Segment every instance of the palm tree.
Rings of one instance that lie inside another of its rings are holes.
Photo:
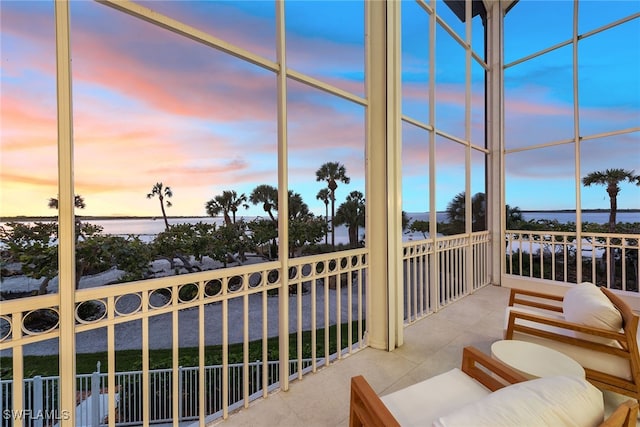
[[[224,213],[224,219],[226,224],[231,224],[231,219],[229,215],[226,206],[227,205],[223,205],[224,199],[219,195],[214,197],[215,198],[210,200],[205,204],[205,208],[208,215],[214,217],[220,214],[220,213]]]
[[[249,205],[247,203],[247,196],[243,193],[238,196],[235,191],[231,191],[232,195],[230,202],[230,209],[232,214],[232,218],[234,225],[236,222],[236,213],[241,206],[245,209],[249,209]]]
[[[74,205],[76,208],[83,209],[86,207],[83,197],[79,195],[75,195],[74,198]],[[48,202],[48,207],[54,209],[58,209],[59,205],[59,202],[57,198],[50,198]]]
[[[446,210],[447,218],[452,228],[453,233],[464,233],[465,215],[465,197],[466,199],[465,192],[462,192],[455,195],[453,199],[448,203]]]
[[[465,192],[462,192],[457,194],[447,206],[446,212],[451,228],[454,233],[463,233],[465,230],[465,215],[466,211],[465,200],[466,199]],[[472,231],[479,231],[486,230],[486,202],[485,193],[479,192],[473,195],[471,203],[472,205]]]
[[[605,185],[610,199],[609,230],[610,233],[615,232],[616,224],[617,202],[617,195],[621,190],[619,185],[621,182],[628,181],[637,185],[640,186],[640,176],[634,174],[634,170],[614,169],[607,169],[605,172],[599,171],[593,172],[582,178],[582,182],[584,186],[588,187],[592,185]]]
[[[328,188],[324,188],[320,190],[319,191],[316,196],[316,199],[323,201],[325,205],[325,221],[328,228],[328,220],[329,222],[328,215],[329,215],[328,211],[328,207],[330,200],[330,191]],[[328,244],[328,233],[329,232],[325,233],[325,244],[329,245]]]
[[[410,217],[409,217],[407,212],[403,210],[401,214],[401,218],[402,230],[403,232],[409,228],[410,224]]]
[[[472,231],[483,231],[487,230],[486,205],[486,198],[485,193],[479,192],[474,194],[471,201],[472,207]]]
[[[294,193],[291,189],[288,192],[288,211],[290,220],[302,219],[308,216],[309,212],[308,205],[303,201],[302,196],[298,193]]]
[[[85,201],[81,195],[74,195],[74,204],[75,208],[82,209],[86,207]],[[80,220],[77,216],[75,219],[75,227],[76,243],[82,234],[82,229]],[[48,202],[48,207],[54,209],[59,209],[59,202],[57,198],[50,198]]]
[[[162,182],[157,182],[152,188],[151,192],[147,194],[146,198],[150,199],[157,195],[158,196],[164,221],[166,230],[169,231],[169,226],[165,210],[165,206],[164,199],[172,197],[172,190],[168,186],[163,188]],[[166,206],[171,208],[172,203],[168,200],[166,200]]]
[[[454,197],[447,207],[447,216],[455,231],[459,232],[463,232],[464,228],[465,214],[465,193],[461,192]],[[485,193],[479,192],[472,197],[472,231],[481,231],[486,230],[486,198]],[[509,204],[505,205],[506,219],[506,229],[512,229],[518,226],[524,219],[523,215],[519,207],[511,207]]]
[[[519,207],[511,207],[509,204],[505,205],[506,217],[506,229],[513,229],[519,225],[524,219],[523,215]]]
[[[263,184],[258,186],[254,189],[249,197],[250,202],[255,205],[261,203],[263,204],[263,208],[273,221],[275,222],[276,220],[272,212],[273,210],[277,210],[277,205],[278,193],[277,188],[270,185]]]
[[[316,181],[327,181],[330,193],[332,221],[332,225],[331,229],[332,233],[332,246],[335,247],[335,230],[333,225],[333,221],[335,216],[335,191],[338,187],[337,180],[349,185],[350,179],[346,174],[346,167],[338,162],[326,162],[316,172]]]
[[[582,182],[586,187],[593,185],[605,185],[610,199],[609,228],[609,233],[614,233],[616,226],[617,200],[617,195],[621,190],[619,185],[621,182],[628,181],[640,186],[640,176],[634,175],[634,171],[627,170],[619,169],[608,169],[603,172],[599,171],[593,172],[583,177]],[[616,272],[615,257],[611,255],[609,256],[610,272],[610,282],[612,286],[615,282]]]
[[[357,247],[358,243],[358,229],[360,226],[365,227],[365,201],[363,193],[359,191],[352,191],[347,197],[345,202],[340,205],[334,219],[335,225],[339,225],[346,224],[348,229],[349,239],[349,243],[351,247]]]
[[[246,204],[247,198],[243,192],[239,197],[235,190],[225,190],[222,194],[214,197],[214,199],[208,201],[205,205],[206,210],[208,215],[213,216],[219,215],[222,212],[224,216],[225,224],[230,225],[236,223],[236,212],[241,206],[248,210],[249,204]]]

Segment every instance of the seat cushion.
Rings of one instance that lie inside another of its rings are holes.
[[[613,355],[561,342],[518,332],[514,332],[513,337],[514,340],[520,340],[534,343],[548,347],[557,350],[570,357],[580,364],[583,368],[587,368],[606,373],[628,380],[632,379],[630,363],[627,359]],[[546,329],[543,326],[538,329]]]
[[[463,406],[435,420],[433,427],[456,427],[469,426],[482,427],[519,426],[523,427],[552,426],[598,426],[604,420],[604,403],[602,393],[587,381],[578,377],[546,377],[512,385],[492,393],[481,399]]]
[[[403,427],[412,426],[430,426],[436,418],[457,408],[480,399],[490,394],[489,390],[457,368],[400,390],[381,397],[381,399],[393,415]]]
[[[628,360],[614,355],[596,351],[557,341],[514,331],[512,339],[530,342],[542,345],[559,351],[577,361],[582,367],[606,373],[628,380],[632,379],[630,364]],[[604,338],[600,338],[587,334],[582,334],[569,330],[548,325],[521,319],[516,319],[516,324],[530,327],[562,335],[570,336],[578,338],[582,338],[608,345],[618,348],[622,348],[617,341]],[[505,330],[508,323],[509,313],[512,311],[531,313],[541,315],[559,320],[565,320],[563,316],[558,313],[544,312],[535,309],[520,307],[507,307],[505,317]]]

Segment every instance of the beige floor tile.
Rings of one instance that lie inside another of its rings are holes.
[[[244,409],[232,414],[229,419],[215,424],[221,426],[301,426],[305,427],[324,426],[348,426],[350,378],[356,375],[364,375],[376,392],[384,395],[460,366],[463,346],[474,345],[489,355],[491,343],[502,338],[504,310],[508,301],[508,289],[492,286],[488,286],[404,328],[404,345],[391,352],[367,348],[336,362],[331,366],[307,375],[300,381],[292,381],[288,392],[279,391],[264,399],[252,403],[248,409]]]

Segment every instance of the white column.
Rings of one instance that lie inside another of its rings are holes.
[[[389,349],[403,345],[404,319],[403,303],[404,299],[404,279],[402,259],[402,170],[401,73],[401,2],[391,1],[387,3],[387,55],[387,101],[386,105],[387,117],[386,123],[387,129],[386,154],[387,174],[387,208],[388,212],[387,233],[389,250],[387,280],[389,292]]]
[[[58,156],[58,189],[59,243],[58,248],[59,278],[59,331],[60,410],[69,417],[62,417],[61,423],[63,427],[70,427],[75,425],[76,388],[75,367],[75,255],[73,158],[72,96],[71,71],[69,14],[69,3],[65,1],[55,1],[56,38],[57,92]]]
[[[502,42],[503,34],[502,27],[503,11],[499,2],[484,2],[487,9],[487,33],[486,42],[487,56],[486,60],[489,66],[486,95],[487,99],[486,124],[487,128],[487,145],[489,152],[487,167],[487,185],[488,189],[487,202],[487,219],[491,236],[491,262],[490,275],[492,284],[500,284],[505,263],[504,254],[504,230],[506,225],[505,206],[504,168],[503,97],[503,63]]]
[[[466,272],[465,277],[464,292],[473,292],[473,282],[474,278],[473,271],[473,246],[471,236],[473,231],[472,222],[473,215],[472,208],[472,199],[473,195],[471,190],[472,174],[471,126],[471,103],[472,87],[471,83],[472,75],[472,65],[473,61],[472,56],[472,2],[468,0],[465,4],[465,40],[468,45],[465,51],[465,159],[465,233],[469,236],[468,243],[465,248],[465,259],[464,268]]]
[[[436,242],[437,232],[436,187],[437,182],[436,167],[436,144],[435,137],[436,105],[435,100],[436,88],[435,84],[436,66],[435,62],[436,58],[436,0],[431,0],[431,8],[433,12],[429,17],[429,99],[429,124],[434,128],[428,133],[429,151],[429,163],[428,167],[429,179],[429,238],[433,244],[433,250],[429,257],[429,280],[433,304],[433,310],[438,311],[440,304],[440,262],[438,262],[438,255]]]
[[[286,58],[284,1],[276,1],[277,60],[279,67],[277,78],[278,144],[278,237],[278,255],[281,265],[280,276],[281,286],[278,297],[279,303],[279,324],[280,386],[282,390],[287,392],[289,384],[289,303],[288,280],[288,258],[289,254],[288,235],[288,164],[287,113],[286,103],[287,99],[287,73]]]
[[[368,345],[374,348],[391,350],[402,344],[403,326],[402,301],[403,297],[401,252],[402,248],[401,217],[401,177],[399,31],[400,2],[366,2],[366,28],[367,52],[366,85],[368,105],[367,112],[366,171],[366,203],[367,244],[369,251],[367,310]],[[395,29],[388,33],[387,28]]]
[[[579,99],[578,80],[579,65],[578,60],[578,41],[579,43],[578,34],[579,2],[575,0],[573,14],[573,41],[572,45],[573,53],[573,94],[574,138],[575,173],[576,209],[576,235],[577,271],[576,271],[578,283],[582,282],[582,270],[583,268],[581,255],[582,253],[582,235],[581,194],[582,190],[581,169],[581,157],[580,150],[581,146],[580,133]]]

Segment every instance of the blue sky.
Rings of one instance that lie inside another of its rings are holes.
[[[152,26],[94,2],[71,1],[75,175],[76,192],[86,199],[85,215],[158,215],[157,202],[144,197],[159,180],[174,191],[169,215],[205,215],[204,204],[226,189],[248,194],[259,184],[277,185],[276,77],[273,73]],[[57,194],[57,169],[53,3],[2,1],[1,68],[0,215],[52,215],[46,201]],[[291,80],[288,86],[289,188],[301,194],[314,213],[324,214],[324,204],[314,197],[324,184],[315,180],[315,172],[324,162],[339,161],[345,165],[352,182],[337,189],[338,203],[354,190],[364,191],[365,108]],[[286,3],[288,68],[364,97],[364,2],[347,0],[338,2],[296,1]],[[579,42],[580,136],[640,127],[640,19],[640,15],[628,23]],[[573,138],[572,48],[568,47],[505,70],[506,145],[508,150]],[[208,2],[156,1],[140,3],[271,61],[275,61],[275,4],[270,1]],[[575,166],[573,144],[508,154],[506,202],[522,209],[575,209]],[[521,0],[508,14],[505,24],[505,53],[507,63],[570,38],[573,2]],[[428,74],[427,17],[414,2],[403,1],[403,115],[428,122]],[[464,69],[464,51],[438,29],[436,51],[436,127],[464,139]],[[428,211],[428,134],[404,123],[403,128],[403,209],[410,212]],[[640,130],[630,134],[583,141],[579,175],[608,168],[634,169],[640,174]],[[437,210],[445,210],[447,202],[464,189],[464,151],[459,144],[438,137],[436,158]],[[638,1],[581,1],[579,28],[589,32],[607,23],[640,12]],[[474,64],[472,80],[472,142],[482,146],[484,85],[481,67]],[[602,186],[582,190],[583,208],[608,208],[608,198]],[[618,201],[620,208],[640,208],[640,187],[624,185]],[[484,160],[475,152],[472,159],[472,192],[482,191]],[[445,21],[457,31],[465,30],[440,0],[436,3]],[[473,22],[473,48],[482,54],[482,28],[477,17]],[[261,206],[252,206],[244,215],[264,215]]]

